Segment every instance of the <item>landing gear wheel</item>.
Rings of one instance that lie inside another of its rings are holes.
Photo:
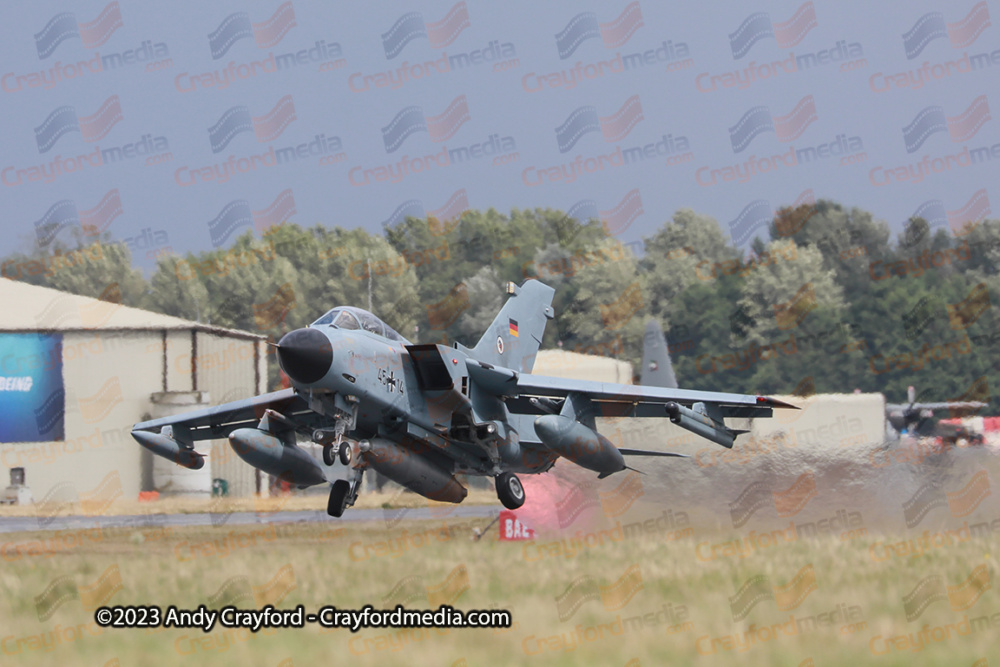
[[[333,517],[341,517],[346,507],[346,502],[350,492],[351,486],[349,482],[345,480],[337,480],[332,485],[328,502],[327,513]]]
[[[352,448],[346,441],[341,444],[339,455],[339,461],[346,467],[350,466],[353,456]]]
[[[507,509],[514,510],[519,508],[525,503],[525,493],[520,481],[513,473],[506,472],[496,476],[495,481],[496,489],[498,497],[501,502]]]
[[[327,466],[331,466],[335,464],[336,458],[333,452],[333,448],[332,444],[327,444],[322,446],[322,457],[323,461]]]

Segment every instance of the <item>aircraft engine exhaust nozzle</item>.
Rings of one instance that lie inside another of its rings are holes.
[[[534,424],[536,434],[545,446],[573,463],[605,475],[621,471],[626,469],[624,459],[618,448],[603,436],[581,423],[562,415],[544,415],[535,419]]]
[[[709,440],[726,448],[732,449],[737,434],[724,426],[720,426],[708,416],[670,401],[664,407],[671,422],[693,433]]]
[[[301,384],[311,384],[323,378],[330,368],[333,360],[333,354],[331,342],[322,331],[314,328],[303,328],[291,331],[280,339],[277,346],[277,356],[280,368],[295,382]]]
[[[183,448],[174,440],[164,435],[146,431],[131,431],[133,438],[141,445],[155,454],[184,467],[197,471],[205,466],[204,457],[192,449]]]
[[[229,434],[229,442],[235,453],[248,464],[291,484],[298,486],[311,486],[327,482],[325,472],[316,459],[294,444],[286,445],[277,437],[265,431],[253,428],[240,428]]]
[[[442,502],[461,503],[467,495],[467,489],[450,473],[430,460],[426,455],[422,455],[387,439],[373,438],[368,445],[368,450],[361,455],[372,468],[397,483],[427,498]]]

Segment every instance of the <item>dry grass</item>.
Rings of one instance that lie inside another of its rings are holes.
[[[43,505],[0,505],[0,518],[11,516],[36,516],[47,513],[90,515],[135,515],[155,513],[180,514],[198,513],[257,512],[326,510],[327,497],[325,493],[283,495],[263,498],[253,497],[236,498],[232,497],[164,497],[150,501],[119,498],[107,504],[103,501],[95,503],[51,503],[51,507]],[[354,507],[359,508],[381,508],[452,507],[450,503],[440,503],[426,499],[414,493],[396,490],[379,493],[367,493],[360,495]],[[469,505],[499,505],[494,490],[469,489],[469,495],[462,503]]]
[[[969,665],[995,652],[998,627],[933,643],[921,652],[895,651],[876,657],[885,643],[875,637],[899,636],[1000,612],[995,585],[966,610],[953,610],[950,600],[933,601],[916,621],[907,621],[902,600],[928,575],[942,575],[947,586],[956,586],[981,564],[996,576],[997,538],[976,538],[911,559],[872,560],[873,536],[845,542],[834,537],[803,539],[739,558],[698,559],[696,545],[726,540],[696,528],[691,538],[630,537],[579,550],[574,556],[541,557],[545,551],[571,543],[542,535],[535,544],[497,542],[494,530],[480,542],[470,540],[471,529],[487,519],[436,522],[315,524],[100,531],[3,535],[0,583],[4,620],[0,642],[4,665],[104,665],[117,658],[121,665],[223,664],[288,666],[322,663],[369,665],[624,665],[636,657],[641,665],[721,664],[799,665],[811,657],[816,665],[913,664]],[[115,566],[122,583],[111,604],[172,604],[189,609],[206,603],[226,585],[247,595],[238,606],[258,606],[280,598],[279,607],[335,605],[341,609],[383,605],[394,589],[417,595],[406,606],[427,609],[450,574],[458,609],[506,608],[512,611],[516,627],[507,631],[459,629],[436,631],[287,629],[253,634],[217,628],[207,636],[197,630],[104,630],[95,629],[85,607],[97,594],[87,587]],[[734,622],[730,599],[747,580],[763,574],[776,599],[762,598],[743,620]],[[712,648],[712,640],[785,623],[773,639],[764,631],[746,651]],[[70,596],[44,621],[38,619],[38,597],[59,577]],[[813,629],[805,618],[836,610],[841,605],[860,608],[856,627],[841,621]],[[558,600],[576,582],[585,595],[573,616],[560,621]],[[672,623],[627,628],[617,622],[666,609],[675,615]],[[806,565],[811,565],[817,588],[792,583]],[[32,637],[63,637],[51,650],[32,649]]]

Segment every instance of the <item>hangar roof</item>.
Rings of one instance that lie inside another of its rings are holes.
[[[265,339],[262,335],[244,331],[212,326],[98,299],[77,295],[6,278],[0,278],[0,331],[4,331],[143,330],[193,330],[244,338]]]

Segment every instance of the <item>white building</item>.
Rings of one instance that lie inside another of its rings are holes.
[[[231,495],[252,494],[261,484],[255,470],[238,459],[225,441],[212,442],[210,462],[202,471],[188,471],[163,460],[164,469],[142,448],[129,435],[133,424],[150,418],[247,397],[266,391],[266,338],[251,333],[220,328],[6,279],[0,279],[0,468],[23,467],[36,502],[59,496],[60,500],[104,501],[120,495],[135,499],[141,490],[175,491],[180,483],[207,493],[213,478],[226,479]],[[175,479],[172,470],[202,476]],[[198,443],[198,451],[208,451],[208,443]]]

